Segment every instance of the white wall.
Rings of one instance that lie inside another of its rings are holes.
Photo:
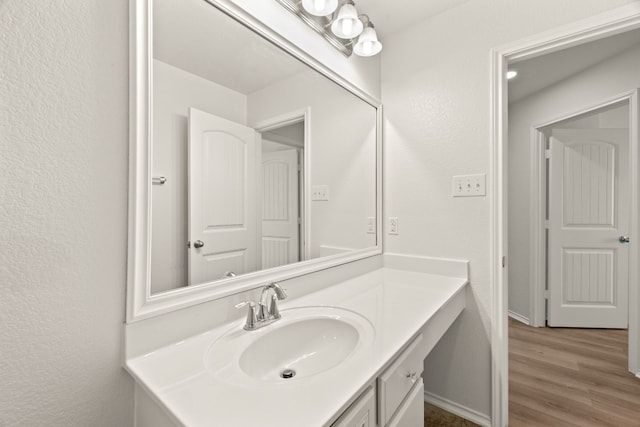
[[[247,107],[247,99],[245,95],[160,61],[154,59],[154,97],[153,101],[154,115],[152,176],[166,176],[167,184],[152,186],[152,229],[151,280],[153,292],[159,292],[186,285],[188,276],[188,254],[186,244],[188,240],[188,208],[187,204],[188,186],[188,109],[192,107],[246,125]]]
[[[309,125],[311,129],[311,143],[305,146],[306,154],[311,156],[311,185],[329,185],[329,201],[311,201],[310,239],[307,243],[311,250],[310,257],[315,258],[326,255],[321,251],[321,246],[355,249],[362,249],[376,245],[376,235],[366,233],[366,217],[375,217],[376,203],[376,158],[375,109],[350,93],[313,71],[300,73],[248,96],[249,113],[248,120],[250,125],[269,119],[310,107],[311,117]]]
[[[509,286],[509,309],[526,318],[530,317],[529,279],[530,269],[529,261],[530,251],[529,221],[530,171],[530,126],[542,123],[589,106],[626,91],[640,87],[640,47],[636,47],[588,69],[509,106],[509,255],[510,259]],[[603,126],[616,126],[621,121],[605,114]]]
[[[94,0],[70,1],[2,0],[0,4],[0,217],[0,426],[131,426],[133,418],[133,381],[121,367],[120,360],[125,301],[127,230],[128,123],[128,2]]]
[[[80,0],[61,2],[26,0],[1,0],[0,5],[0,147],[0,395],[0,426],[133,426],[134,381],[121,369],[120,358],[125,302],[127,242],[128,110],[129,6],[127,1]],[[366,76],[372,91],[379,91],[379,58],[359,67],[345,60],[342,66],[353,69],[345,74]],[[333,56],[333,49],[321,39],[314,48],[320,56]],[[263,19],[277,21],[289,12],[266,11]]]
[[[425,384],[428,391],[484,414],[490,414],[491,377],[490,336],[491,285],[489,281],[490,231],[488,198],[452,198],[451,193],[452,175],[488,172],[490,156],[490,87],[490,49],[634,1],[630,0],[552,0],[526,1],[500,0],[472,0],[455,8],[386,38],[382,66],[382,96],[385,107],[385,216],[399,216],[399,236],[385,236],[385,251],[469,259],[472,295],[462,316],[433,351],[425,363]]]

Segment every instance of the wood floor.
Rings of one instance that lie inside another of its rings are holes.
[[[640,426],[640,380],[627,371],[627,330],[615,330],[555,328],[533,328],[509,318],[509,427],[528,426],[608,426],[625,427]]]

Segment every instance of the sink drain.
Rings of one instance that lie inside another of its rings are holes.
[[[288,379],[292,378],[296,375],[296,371],[292,369],[284,369],[280,374],[281,378],[286,379]]]

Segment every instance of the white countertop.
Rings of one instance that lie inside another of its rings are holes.
[[[308,306],[325,306],[338,307],[357,312],[369,320],[375,329],[374,342],[363,351],[358,352],[338,366],[326,372],[297,382],[232,384],[218,380],[205,366],[206,354],[211,344],[230,330],[243,328],[244,318],[139,357],[128,360],[125,365],[134,378],[178,421],[187,426],[322,426],[332,423],[351,400],[382,371],[392,359],[429,321],[442,307],[462,290],[468,281],[464,279],[383,268],[282,304],[280,308],[284,319],[287,309]]]

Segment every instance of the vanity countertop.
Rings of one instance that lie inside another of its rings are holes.
[[[346,407],[424,327],[428,325],[440,309],[461,292],[467,283],[467,279],[382,268],[321,290],[283,303],[280,307],[284,319],[288,309],[307,306],[328,306],[346,309],[360,314],[370,321],[376,331],[372,343],[333,369],[300,381],[276,383],[255,380],[245,383],[232,384],[221,380],[208,369],[205,362],[208,350],[216,340],[231,330],[242,330],[244,318],[128,361],[125,366],[143,388],[180,423],[189,426],[325,426],[334,421]]]

